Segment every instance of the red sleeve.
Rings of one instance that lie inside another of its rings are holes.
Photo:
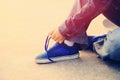
[[[81,7],[82,3],[81,2],[82,0],[78,0],[77,2],[75,6],[74,4],[74,6],[69,17],[68,18],[59,28],[60,33],[64,36],[64,37],[69,38],[77,34],[81,34],[81,35],[85,33],[89,25],[89,24],[91,21],[93,19],[97,16],[104,11],[105,11],[112,1],[113,0],[86,0],[86,4],[85,2],[84,6]],[[78,2],[79,1],[79,4]]]

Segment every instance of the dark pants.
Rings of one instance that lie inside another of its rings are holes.
[[[112,4],[110,6],[103,14],[104,16],[118,26],[120,26],[120,1],[118,0],[113,0]]]

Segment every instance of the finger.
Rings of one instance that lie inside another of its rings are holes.
[[[60,44],[64,42],[64,40],[60,40],[59,42]]]
[[[60,43],[64,42],[65,38],[61,38],[60,41]]]
[[[60,41],[59,37],[56,37],[56,35],[53,39],[54,41],[59,42]]]
[[[55,36],[54,39],[54,41],[59,42],[61,40],[59,38]]]
[[[50,35],[53,40],[55,40],[55,36],[53,34],[51,35]]]
[[[54,32],[52,35],[52,37],[55,41],[59,39],[59,36]]]
[[[55,42],[59,43],[58,39],[57,41],[56,39]]]
[[[61,44],[64,40],[62,39],[58,39],[55,41]]]
[[[56,42],[61,44],[62,42],[63,41],[56,40]]]

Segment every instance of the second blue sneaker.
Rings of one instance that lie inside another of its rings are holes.
[[[94,42],[99,41],[97,40],[104,39],[106,36],[106,34],[99,36],[88,36],[89,44],[88,48],[87,49],[92,51],[96,51],[94,49],[93,43],[94,45]]]

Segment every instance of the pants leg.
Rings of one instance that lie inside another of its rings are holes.
[[[71,42],[77,43],[83,46],[82,47],[82,48],[86,48],[88,45],[88,38],[86,33],[86,29],[83,29],[82,35],[81,33],[72,37],[67,40],[69,41],[73,41]],[[75,3],[71,13],[70,12],[70,16],[72,16],[76,13],[74,12],[78,12],[85,3],[87,1],[83,0],[75,0]],[[90,21],[89,23],[84,26],[89,26]]]
[[[105,38],[99,40],[95,42],[94,41],[94,46],[95,50],[100,57],[100,58],[104,60],[104,59],[109,58],[113,60],[119,60],[120,62],[120,28],[118,28],[114,30],[110,32],[109,31]]]

